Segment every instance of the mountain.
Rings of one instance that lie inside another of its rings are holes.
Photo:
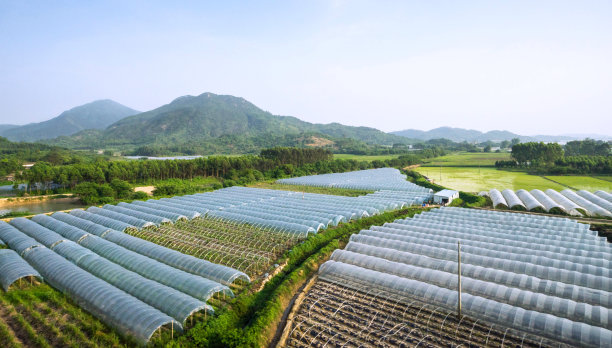
[[[0,134],[12,141],[34,141],[44,139],[49,139],[64,135],[71,135],[86,129],[103,129],[117,121],[125,117],[139,113],[139,111],[134,110],[111,100],[99,100],[76,107],[66,111],[56,117],[46,121],[38,123],[33,123],[4,130]]]
[[[0,125],[0,136],[1,136],[3,132],[8,130],[11,129],[15,128],[20,127],[19,125],[1,124]]]
[[[349,138],[373,144],[390,145],[408,140],[399,136],[388,134],[374,128],[345,126],[337,123],[325,124],[312,124],[290,116],[277,116],[263,110],[242,98],[226,95],[218,95],[211,93],[205,93],[198,96],[186,96],[180,97],[167,104],[153,110],[126,117],[112,124],[102,131],[83,131],[68,137],[62,137],[50,142],[61,146],[95,148],[111,146],[118,147],[163,146],[176,148],[180,147],[187,148],[191,145],[197,145],[206,149],[225,147],[224,152],[231,151],[233,145],[251,143],[253,148],[271,143],[286,144],[311,141],[313,136],[318,139]]]
[[[459,128],[445,127],[441,127],[426,131],[411,129],[393,132],[391,134],[424,141],[441,138],[449,139],[456,142],[475,142],[496,141],[510,140],[514,138],[518,138],[524,142],[531,141],[560,142],[583,139],[589,137],[596,139],[607,140],[611,138],[609,136],[597,135],[581,135],[577,134],[571,135],[541,135],[527,136],[521,135],[507,131],[499,130],[484,132]]]

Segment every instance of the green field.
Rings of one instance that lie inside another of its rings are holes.
[[[563,185],[580,190],[581,189],[591,191],[591,192],[599,190],[610,191],[612,190],[612,177],[599,177],[577,176],[546,176],[546,178],[553,180]]]
[[[423,166],[452,166],[456,167],[475,166],[481,166],[493,167],[498,160],[510,160],[510,153],[506,152],[496,153],[480,153],[458,152],[426,160]]]
[[[468,192],[477,192],[485,190],[487,191],[494,188],[501,190],[509,188],[514,190],[523,189],[529,190],[536,189],[546,189],[550,188],[558,190],[566,189],[565,187],[545,179],[539,176],[531,175],[521,172],[514,172],[498,170],[491,168],[459,167],[420,167],[415,170],[434,180],[435,183],[443,186]]]
[[[398,157],[401,156],[396,154],[394,155],[365,155],[343,154],[334,154],[334,159],[339,159],[363,161],[384,160],[393,159]]]

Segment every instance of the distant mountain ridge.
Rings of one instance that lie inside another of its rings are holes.
[[[5,137],[12,141],[34,141],[54,138],[61,136],[71,135],[83,130],[90,129],[104,129],[113,123],[125,117],[139,113],[139,111],[130,108],[108,99],[106,100],[100,100],[75,107],[62,113],[58,116],[46,121],[19,126],[5,125],[0,126],[0,135]]]
[[[390,145],[400,142],[406,143],[407,139],[372,128],[345,126],[337,123],[323,124],[315,124],[303,121],[295,117],[274,115],[261,109],[242,98],[226,95],[218,95],[211,93],[204,93],[198,96],[184,96],[175,99],[170,103],[149,111],[126,117],[112,124],[102,131],[85,130],[69,137],[62,137],[50,142],[59,145],[73,147],[132,146],[163,145],[170,146],[191,143],[216,142],[223,138],[226,142],[241,141],[246,138],[262,144],[269,144],[269,139],[276,138],[285,141],[297,141],[302,135],[315,133],[334,138],[349,138],[373,144]],[[233,140],[227,137],[241,137]]]
[[[410,129],[399,131],[389,133],[413,139],[425,141],[433,139],[443,138],[458,142],[476,142],[497,141],[510,140],[514,138],[518,138],[522,141],[541,141],[548,142],[567,141],[583,139],[588,137],[603,140],[612,140],[612,136],[592,134],[541,135],[527,136],[517,134],[512,132],[501,130],[494,130],[486,132],[461,128],[445,127],[441,127],[426,131]]]

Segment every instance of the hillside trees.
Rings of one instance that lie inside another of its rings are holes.
[[[580,141],[572,141],[568,142],[565,146],[565,156],[608,156],[611,152],[611,148],[610,143],[602,141],[598,141],[591,139],[587,139]]]

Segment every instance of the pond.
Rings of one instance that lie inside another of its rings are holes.
[[[0,202],[0,211],[8,210],[12,212],[30,212],[34,214],[46,213],[63,210],[67,210],[88,207],[83,204],[76,198],[58,198],[56,199],[52,199],[39,201],[37,200],[15,203]]]

